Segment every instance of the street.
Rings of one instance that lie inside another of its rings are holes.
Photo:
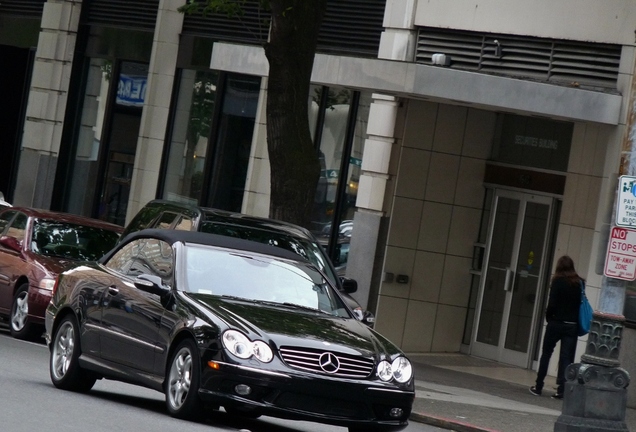
[[[4,432],[29,432],[44,429],[50,432],[64,431],[99,432],[128,431],[142,432],[149,431],[156,432],[180,430],[198,431],[305,432],[346,432],[346,428],[325,425],[314,423],[282,420],[266,417],[255,420],[232,418],[222,412],[215,412],[205,422],[195,423],[171,418],[166,412],[163,393],[113,381],[99,380],[88,394],[80,394],[58,390],[51,383],[48,369],[49,351],[44,343],[31,343],[12,339],[5,328],[0,328],[0,387],[2,391],[0,395],[0,429]],[[406,431],[413,432],[437,432],[445,430],[412,421]]]

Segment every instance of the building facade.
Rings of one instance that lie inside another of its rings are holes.
[[[559,3],[488,0],[447,2],[443,0],[350,0],[330,3],[316,56],[307,113],[323,168],[310,229],[323,239],[333,259],[346,265],[346,275],[359,280],[358,300],[377,314],[376,329],[410,353],[461,352],[524,368],[536,368],[551,273],[558,256],[570,254],[587,282],[587,296],[597,307],[608,239],[621,165],[631,153],[633,120],[636,4],[628,0],[605,4],[589,0],[565,0]],[[3,58],[15,58],[2,81],[10,95],[12,121],[4,142],[0,188],[13,203],[64,210],[125,224],[148,200],[163,197],[267,217],[269,208],[269,168],[265,128],[268,65],[260,45],[268,33],[263,13],[253,4],[239,21],[217,16],[183,15],[177,11],[183,0],[3,1],[0,7],[0,48]],[[628,371],[636,354],[636,291],[627,290],[621,362]],[[578,345],[577,359],[585,349],[585,336]],[[636,394],[630,394],[630,405],[636,405]]]

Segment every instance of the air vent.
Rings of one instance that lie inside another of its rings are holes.
[[[208,13],[204,17],[202,13],[196,14],[186,14],[184,18],[183,31],[184,34],[206,36],[225,41],[230,41],[260,44],[267,40],[269,29],[270,14],[259,7],[259,1],[249,0],[242,5],[244,14],[240,17],[230,17],[225,14],[218,14]]]
[[[0,3],[0,15],[8,15],[32,18],[41,18],[44,4],[47,0],[2,0]]]
[[[427,28],[419,28],[416,62],[424,64],[432,64],[432,54],[441,53],[451,58],[450,67],[465,70],[572,85],[590,86],[605,89],[616,89],[621,50],[621,45],[600,44],[486,33]]]
[[[120,27],[143,30],[154,30],[156,22],[159,0],[91,0],[87,2],[88,9],[87,18],[87,24],[92,24]]]
[[[381,34],[383,30],[383,19],[386,0],[328,0],[327,7],[321,28],[319,32],[317,49],[319,52],[348,53],[377,56]],[[259,7],[259,1],[249,0],[243,5],[244,15],[239,18],[231,18],[223,14],[209,14],[205,17],[201,14],[188,14],[184,19],[183,34],[206,36],[221,40],[260,44],[267,40],[269,28],[270,15]]]
[[[386,0],[328,0],[327,7],[319,34],[317,50],[323,52],[366,54],[375,57],[378,52],[381,34],[384,29],[383,22]]]

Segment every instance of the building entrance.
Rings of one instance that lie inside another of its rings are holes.
[[[470,354],[526,368],[531,364],[537,326],[541,324],[541,308],[543,295],[550,272],[551,244],[555,206],[554,198],[505,190],[494,190],[483,267],[480,284],[477,308]]]

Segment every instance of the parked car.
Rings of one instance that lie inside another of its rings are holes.
[[[357,290],[357,282],[340,275],[316,238],[306,229],[299,226],[281,221],[242,214],[166,200],[152,200],[140,210],[126,227],[122,235],[122,240],[129,233],[148,228],[190,230],[251,240],[276,246],[296,253],[308,260],[325,272],[327,276],[337,287],[342,294],[344,299],[359,319],[369,326],[373,326],[375,319],[372,313],[364,310],[358,302],[349,295]],[[348,255],[348,241],[345,248]],[[344,262],[341,268],[341,274],[344,269]]]
[[[112,248],[117,242],[123,228],[105,222],[69,214],[19,207],[0,208],[0,319],[7,320],[12,336],[22,339],[34,339],[42,336],[44,328],[44,312],[49,302],[53,286],[58,273],[67,267],[81,261],[97,260]]]
[[[164,393],[168,412],[176,418],[195,419],[202,415],[206,407],[223,408],[230,414],[255,418],[261,415],[311,421],[348,427],[350,432],[400,430],[406,427],[414,398],[414,377],[410,361],[394,344],[353,317],[330,280],[310,262],[287,250],[258,242],[188,231],[150,229],[132,233],[98,262],[83,265],[64,272],[58,278],[46,316],[46,338],[50,348],[50,377],[56,388],[83,392],[89,391],[97,379],[105,378],[125,381]]]

